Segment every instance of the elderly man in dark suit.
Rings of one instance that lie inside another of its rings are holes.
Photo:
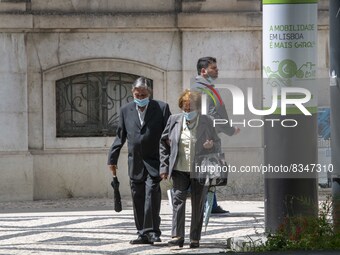
[[[123,106],[120,111],[120,120],[116,138],[110,149],[108,157],[108,165],[114,176],[116,175],[117,167],[117,163],[121,149],[127,138],[128,142],[128,172],[130,179],[130,183],[134,212],[135,223],[137,230],[138,238],[130,241],[130,244],[151,244],[155,242],[161,242],[160,236],[161,232],[159,228],[160,224],[160,211],[161,197],[159,169],[160,165],[159,154],[159,143],[161,135],[165,127],[170,114],[169,105],[163,102],[150,99],[151,89],[147,81],[144,77],[140,77],[134,82],[132,90],[134,101]]]

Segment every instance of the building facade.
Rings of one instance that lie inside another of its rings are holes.
[[[110,181],[111,175],[107,168],[107,152],[114,139],[114,131],[120,106],[131,99],[130,86],[135,77],[144,76],[151,80],[153,87],[153,98],[168,102],[173,113],[178,112],[177,99],[182,89],[190,87],[190,79],[196,75],[196,61],[201,56],[213,56],[217,58],[220,71],[219,76],[225,78],[262,78],[262,2],[257,0],[128,0],[123,1],[107,0],[0,0],[0,186],[0,201],[51,199],[70,197],[100,197],[113,196]],[[228,161],[235,166],[248,165],[260,165],[263,161],[263,138],[262,129],[241,128],[241,135],[234,137],[222,136],[223,145]],[[318,41],[319,75],[328,78],[328,1],[319,1],[319,37]],[[225,192],[243,194],[263,192],[263,174],[246,174],[236,173],[230,175],[229,185]],[[127,173],[127,150],[125,146],[121,153],[118,168],[122,195],[129,195],[130,190]],[[328,87],[323,84],[320,88],[319,105],[329,105]],[[249,86],[254,86],[257,105],[261,105],[262,87],[255,84],[239,85],[244,90]],[[228,109],[232,108],[232,101],[226,103]]]

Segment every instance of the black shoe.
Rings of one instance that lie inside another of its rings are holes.
[[[199,245],[199,241],[191,241],[190,244],[190,248],[199,248],[200,244]]]
[[[161,240],[159,236],[157,234],[153,233],[148,233],[147,236],[148,241],[152,243],[157,242],[161,242]]]
[[[183,247],[184,243],[184,238],[182,237],[173,237],[175,238],[171,238],[173,239],[169,241],[168,244],[170,246],[177,246],[177,245],[181,248]]]
[[[138,236],[138,238],[134,240],[132,240],[131,239],[130,244],[153,244],[153,242],[150,242],[146,236]]]
[[[219,206],[217,206],[217,207],[212,209],[211,213],[214,214],[226,214],[230,213],[230,212],[223,209]]]

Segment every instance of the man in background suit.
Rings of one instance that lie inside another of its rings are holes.
[[[161,197],[159,169],[160,165],[159,152],[159,141],[164,128],[171,113],[168,104],[163,102],[150,99],[151,89],[147,81],[144,77],[140,77],[133,83],[132,92],[134,101],[123,106],[120,111],[120,119],[116,137],[110,149],[108,157],[108,165],[114,176],[116,175],[118,158],[119,158],[120,151],[126,140],[128,140],[128,172],[130,179],[130,185],[133,203],[135,224],[137,229],[138,238],[130,241],[130,244],[152,244],[155,242],[161,242],[160,236],[161,232],[159,228],[160,224],[160,211]]]
[[[228,120],[228,125],[217,125],[215,128],[218,133],[223,133],[229,136],[237,135],[241,130],[237,127],[232,127],[230,124],[226,108],[224,103],[222,100],[218,90],[214,86],[214,82],[218,77],[218,71],[217,62],[216,58],[212,57],[201,57],[197,62],[197,71],[198,75],[195,79],[195,82],[192,87],[193,90],[199,91],[202,93],[207,94],[207,98],[208,114],[212,119],[223,119]],[[224,214],[230,212],[225,210],[220,206],[217,203],[216,193],[214,193],[214,197],[212,209],[211,214]]]

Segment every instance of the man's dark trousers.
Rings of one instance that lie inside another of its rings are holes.
[[[161,178],[159,177],[153,177],[144,169],[144,173],[143,179],[137,181],[132,179],[130,181],[131,190],[134,212],[135,224],[139,235],[143,236],[148,234],[150,232],[154,232],[157,236],[161,236],[160,225],[161,220],[159,216],[160,212],[161,196],[160,184]]]

